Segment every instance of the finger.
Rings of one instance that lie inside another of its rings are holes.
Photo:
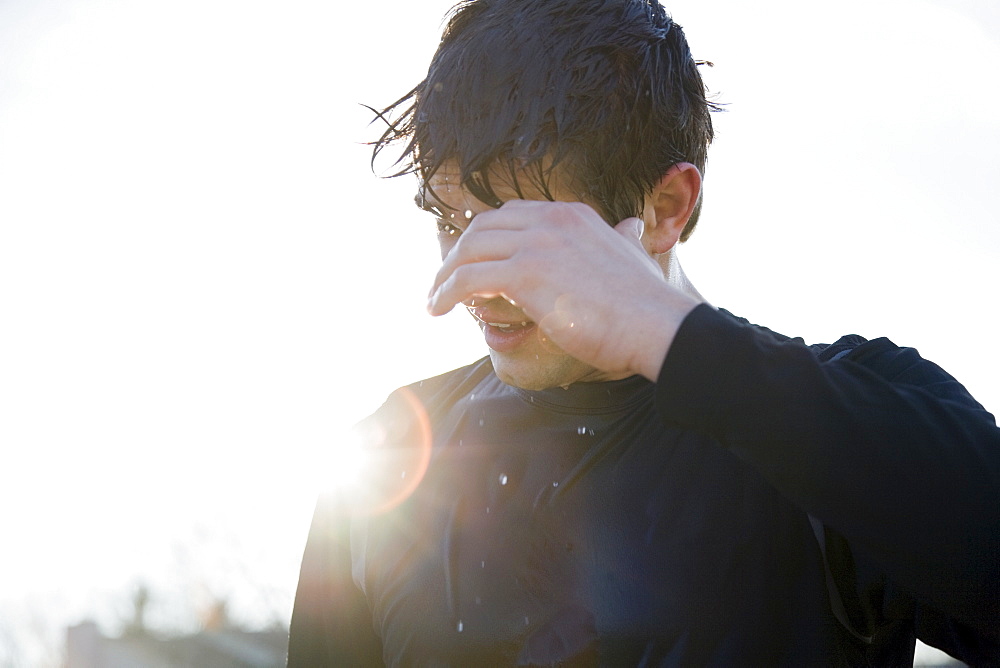
[[[442,282],[446,280],[459,266],[470,263],[502,260],[511,257],[517,250],[518,236],[514,231],[504,229],[482,230],[478,229],[474,230],[470,227],[461,237],[445,258],[435,277],[430,294],[434,293]]]
[[[510,275],[514,272],[509,261],[486,261],[461,265],[455,269],[435,290],[428,302],[428,310],[431,315],[442,315],[448,312],[458,304],[468,299],[476,298],[491,299],[504,294],[513,299],[519,299],[517,292],[519,281]]]
[[[641,239],[644,232],[645,223],[641,218],[635,217],[630,217],[619,222],[614,229],[623,236],[641,246]]]
[[[505,202],[498,208],[482,212],[476,216],[469,225],[469,229],[526,229],[542,221],[550,219],[555,212],[568,210],[586,206],[576,202],[555,202],[547,200],[527,200],[513,199]]]

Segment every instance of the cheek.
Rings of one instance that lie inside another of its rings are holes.
[[[437,237],[442,261],[445,259],[457,242],[457,235],[449,235],[445,233],[438,233]]]

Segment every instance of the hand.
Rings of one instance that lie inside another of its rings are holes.
[[[428,310],[433,315],[442,315],[464,300],[502,296],[519,306],[555,344],[572,356],[609,374],[640,374],[655,381],[672,340],[684,318],[700,301],[667,283],[662,268],[641,244],[643,222],[637,218],[625,219],[612,229],[592,208],[584,203],[510,200],[500,208],[478,214],[447,255],[433,285]]]

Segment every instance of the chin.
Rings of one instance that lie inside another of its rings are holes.
[[[530,359],[520,359],[516,356],[501,354],[491,350],[490,355],[496,375],[502,382],[525,390],[536,391],[569,385],[586,379],[595,374],[596,370],[567,355],[540,355],[537,360],[533,354]]]

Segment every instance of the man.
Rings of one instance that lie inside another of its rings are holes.
[[[853,336],[812,348],[711,307],[684,276],[675,251],[697,222],[712,109],[681,30],[658,5],[639,0],[470,0],[453,12],[425,80],[382,115],[390,125],[375,153],[403,139],[404,159],[419,178],[417,204],[437,216],[443,263],[432,284],[428,309],[437,316],[463,303],[478,321],[491,352],[488,359],[398,391],[361,428],[376,464],[359,489],[321,501],[306,549],[291,627],[288,665],[898,665],[912,662],[915,636],[971,664],[1000,663],[1000,433],[993,418],[953,378],[909,349]]]

